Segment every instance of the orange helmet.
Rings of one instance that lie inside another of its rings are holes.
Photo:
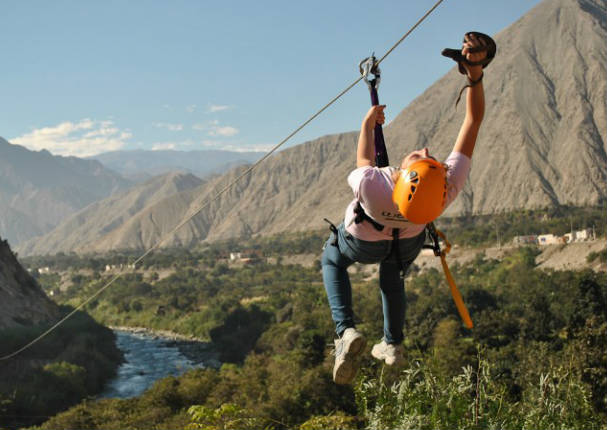
[[[401,171],[398,179],[395,184],[392,196],[392,200],[398,207],[401,214],[408,220],[417,224],[426,224],[437,218],[442,212],[445,206],[447,188],[445,167],[435,159],[426,158],[413,163],[406,169]]]

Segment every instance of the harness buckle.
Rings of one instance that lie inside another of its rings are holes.
[[[440,247],[439,236],[433,222],[426,224],[426,228],[430,237],[432,241],[432,245],[424,245],[423,248],[428,248],[433,250],[435,256],[441,256],[442,252]]]
[[[381,72],[377,63],[377,61],[373,52],[372,55],[362,60],[359,64],[359,70],[366,84],[368,85],[369,89],[378,89],[381,78],[380,76]],[[374,78],[372,80],[368,80],[369,74],[373,74]]]

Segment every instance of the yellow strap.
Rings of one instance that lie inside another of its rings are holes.
[[[473,323],[459,291],[456,285],[453,277],[446,262],[445,256],[451,250],[451,246],[442,232],[436,230],[437,234],[445,241],[446,246],[446,250],[441,252],[441,263],[447,280],[449,284],[451,293],[459,313],[465,325],[468,329],[473,329]]]

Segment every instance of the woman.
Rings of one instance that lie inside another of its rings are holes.
[[[372,348],[372,356],[390,365],[398,364],[403,358],[403,331],[405,316],[405,294],[402,274],[419,254],[425,240],[425,224],[433,219],[452,202],[463,187],[470,168],[470,161],[484,113],[483,71],[481,65],[471,65],[463,63],[470,85],[466,98],[466,115],[451,153],[444,164],[437,163],[426,148],[414,151],[402,159],[400,170],[392,167],[379,168],[375,166],[373,132],[375,125],[385,123],[384,106],[373,106],[363,120],[357,148],[357,168],[349,174],[348,181],[353,190],[354,199],[347,208],[344,221],[331,236],[325,245],[322,257],[323,279],[338,337],[335,341],[335,363],[333,371],[334,382],[348,385],[356,375],[361,355],[366,345],[364,337],[355,328],[352,309],[352,294],[347,268],[355,262],[366,264],[380,263],[379,276],[384,319],[384,335],[382,340]],[[469,33],[465,37],[461,53],[469,63],[479,63],[487,56],[485,51],[475,52],[485,44],[483,39]],[[442,178],[426,180],[423,172],[434,172],[442,171]],[[421,183],[433,182],[436,190],[422,191]],[[398,194],[394,193],[396,183]]]

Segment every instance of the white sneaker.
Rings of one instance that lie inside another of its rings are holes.
[[[333,379],[336,384],[344,385],[350,383],[356,375],[360,362],[360,358],[366,345],[366,341],[361,333],[354,328],[347,328],[343,333],[341,339],[335,339],[335,362],[333,372]]]
[[[391,366],[396,364],[400,364],[404,359],[404,349],[402,344],[387,344],[383,339],[379,344],[375,344],[372,349],[371,353],[373,357],[379,360],[385,361],[386,364]]]

